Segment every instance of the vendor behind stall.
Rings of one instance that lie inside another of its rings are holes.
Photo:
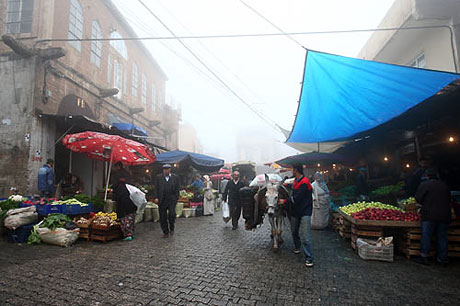
[[[78,194],[82,193],[83,189],[83,183],[79,177],[73,174],[69,173],[67,173],[59,183],[56,192],[56,196],[57,198],[69,196],[75,196],[73,195]]]
[[[358,174],[356,178],[356,194],[358,197],[358,201],[363,201],[368,200],[369,196],[369,190],[367,182],[366,173],[366,169],[365,167],[361,167]]]
[[[114,184],[121,180],[128,184],[131,183],[131,175],[128,170],[124,168],[124,166],[121,162],[117,162],[114,166],[114,172],[111,178],[111,183]]]
[[[191,186],[199,188],[201,191],[203,188],[203,182],[200,175],[197,175],[195,179],[192,183]]]

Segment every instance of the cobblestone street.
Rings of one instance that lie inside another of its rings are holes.
[[[460,278],[460,263],[454,262],[447,269],[437,265],[421,266],[397,255],[395,263],[362,261],[351,249],[348,242],[341,240],[336,232],[328,231],[314,232],[314,268],[305,268],[302,255],[293,255],[289,231],[285,233],[286,241],[280,253],[273,253],[271,249],[268,222],[261,228],[252,232],[242,230],[242,220],[238,231],[232,231],[230,224],[224,225],[219,211],[215,216],[177,220],[176,236],[164,240],[158,223],[142,223],[137,226],[136,239],[130,242],[116,241],[105,244],[81,241],[69,248],[45,245],[33,246],[9,244],[4,239],[0,243],[0,305],[39,305],[43,304],[62,305],[102,305],[119,304],[130,305],[195,304],[218,305],[386,305],[458,305],[458,282]]]

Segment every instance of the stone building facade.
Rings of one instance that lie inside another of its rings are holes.
[[[86,130],[90,126],[97,125],[109,132],[113,123],[132,123],[148,131],[148,141],[170,149],[177,149],[179,113],[165,104],[166,76],[151,54],[139,40],[120,40],[137,36],[113,3],[109,0],[0,0],[0,34],[7,35],[20,45],[19,49],[10,46],[4,36],[0,46],[0,106],[3,110],[0,114],[0,168],[2,172],[0,179],[0,196],[6,195],[10,187],[16,187],[24,194],[36,193],[36,178],[39,167],[49,158],[55,158],[57,179],[70,170],[81,177],[86,184],[84,193],[93,194],[101,187],[106,166],[101,163],[76,154],[70,158],[69,153],[61,147],[60,141],[64,134]],[[115,40],[84,41],[85,38],[110,38]],[[54,52],[66,54],[53,56]],[[74,120],[78,116],[79,122]]]

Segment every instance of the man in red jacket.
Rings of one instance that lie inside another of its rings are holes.
[[[295,177],[293,185],[293,193],[290,199],[288,200],[290,207],[291,230],[295,248],[293,252],[300,255],[301,249],[305,257],[305,267],[313,267],[312,241],[311,228],[312,202],[313,202],[312,195],[312,187],[310,182],[303,174],[303,166],[299,164],[293,166],[293,173]]]

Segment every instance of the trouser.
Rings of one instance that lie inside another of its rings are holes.
[[[232,218],[232,223],[233,227],[237,227],[238,226],[238,222],[240,218],[241,214],[241,203],[237,202],[235,203],[233,203],[229,204],[230,212],[230,214]]]
[[[170,231],[174,231],[174,226],[176,215],[176,201],[170,201],[166,202],[160,203],[159,207],[160,221],[161,227],[164,234],[168,234]]]
[[[431,240],[434,233],[436,233],[437,245],[437,260],[440,262],[445,262],[449,259],[447,258],[448,252],[448,232],[449,224],[447,223],[431,221],[422,221],[422,230],[421,249],[421,253],[420,251],[422,257],[428,257],[431,249]]]
[[[295,217],[291,216],[290,221],[291,219],[291,230],[295,248],[297,249],[301,249],[304,255],[305,255],[305,259],[310,261],[313,260],[312,247],[311,222],[311,216],[304,216],[300,218]]]
[[[128,214],[124,217],[120,218],[121,225],[121,229],[124,237],[134,237],[135,225],[136,214],[134,213],[131,214]]]

